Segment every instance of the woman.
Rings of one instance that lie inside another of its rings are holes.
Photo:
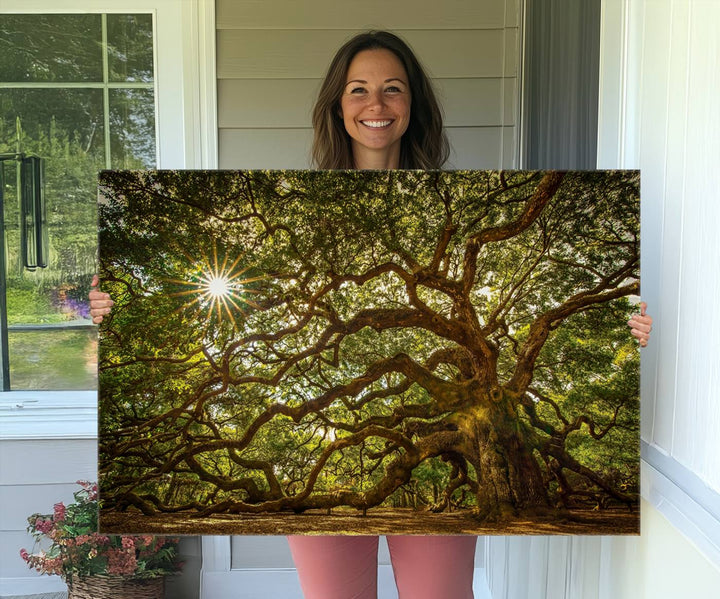
[[[313,114],[314,139],[312,152],[315,165],[322,169],[395,169],[399,168],[440,169],[449,155],[448,143],[442,128],[442,116],[429,80],[410,48],[399,37],[387,32],[368,32],[354,37],[337,52],[326,74]],[[388,543],[400,599],[471,599],[476,536],[389,536]],[[334,537],[290,536],[289,542],[306,599],[370,599],[376,597],[378,537]],[[641,312],[628,322],[632,333],[644,347],[647,343],[652,321],[641,303]],[[90,293],[92,321],[99,323],[110,310],[112,302],[107,294],[94,290]]]

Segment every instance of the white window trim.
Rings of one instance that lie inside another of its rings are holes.
[[[63,13],[152,13],[154,18],[156,106],[156,128],[158,140],[158,169],[217,169],[217,127],[215,49],[215,0],[94,0],[90,2],[79,0],[0,0],[0,14]],[[0,392],[0,439],[97,438],[97,391],[37,391]]]
[[[653,445],[642,440],[643,466],[641,480],[642,496],[653,505],[667,518],[670,523],[694,543],[697,548],[716,566],[720,568],[720,496],[710,488],[694,473]]]

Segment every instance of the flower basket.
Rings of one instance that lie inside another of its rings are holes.
[[[68,583],[68,599],[164,599],[164,577],[143,579],[119,576],[91,576],[83,578],[76,578]]]
[[[68,583],[69,599],[163,599],[165,576],[180,572],[182,565],[177,558],[177,538],[147,535],[105,535],[97,532],[98,501],[97,484],[78,480],[82,489],[74,493],[76,501],[66,506],[62,503],[55,504],[53,514],[33,514],[28,519],[28,530],[35,539],[33,554],[22,548],[19,555],[30,567],[43,574],[59,575]]]

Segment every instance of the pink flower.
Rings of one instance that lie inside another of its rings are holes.
[[[126,549],[116,548],[110,548],[107,553],[108,561],[108,573],[118,575],[129,575],[134,573],[137,563],[134,551],[130,551]]]
[[[66,515],[66,508],[62,502],[54,504],[54,522],[60,522],[64,520]]]
[[[135,547],[135,542],[133,538],[125,536],[126,537],[122,537],[121,543],[123,548],[130,549],[134,549]]]
[[[49,574],[63,574],[63,567],[62,560],[59,556],[55,558],[49,558],[44,561],[43,566],[44,570]]]
[[[35,522],[35,527],[40,533],[46,534],[52,530],[53,526],[53,522],[50,520],[45,520],[41,518],[37,518]]]
[[[26,549],[22,548],[20,551],[20,555],[22,559],[26,562],[30,561],[29,560],[29,555]]]

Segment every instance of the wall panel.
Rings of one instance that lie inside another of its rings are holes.
[[[312,139],[312,131],[309,127],[294,129],[222,129],[219,133],[219,168],[224,169],[304,169],[310,167],[310,150]]]
[[[686,130],[683,220],[683,248],[679,274],[680,288],[679,304],[677,394],[675,411],[673,456],[705,480],[720,494],[720,452],[717,447],[720,436],[720,321],[714,309],[709,309],[709,302],[720,296],[720,241],[716,226],[720,219],[720,172],[717,163],[720,152],[720,111],[717,104],[720,93],[720,3],[705,0],[690,5],[687,46],[678,50],[687,56],[687,73],[685,79],[676,83],[685,84],[690,111],[671,115],[673,119],[686,117]]]
[[[313,107],[322,79],[290,79],[224,79],[218,81],[218,102],[220,118],[219,128],[301,128],[309,126]],[[445,123],[447,127],[464,126],[494,126],[515,124],[516,82],[515,78],[457,78],[457,79],[435,79],[440,102],[446,115]],[[294,103],[288,103],[288,98],[294,98]]]
[[[219,30],[217,42],[218,54],[218,78],[316,78],[324,75],[334,51],[355,34],[364,30],[249,30]],[[399,30],[395,31],[409,42],[432,77],[457,78],[515,76],[517,72],[514,56],[515,35],[504,36],[504,29],[487,30]],[[510,52],[509,59],[504,66],[504,51]]]
[[[315,0],[311,5],[300,2],[270,2],[266,0],[236,0],[218,2],[217,23],[219,29],[346,29],[354,23],[368,24],[363,26],[395,30],[404,29],[473,29],[500,28],[504,26],[504,19],[517,22],[517,2],[504,3],[493,0],[446,0],[441,3],[423,3],[419,10],[417,0],[397,0],[391,3],[384,0],[369,0],[343,3],[340,11],[338,0]]]

